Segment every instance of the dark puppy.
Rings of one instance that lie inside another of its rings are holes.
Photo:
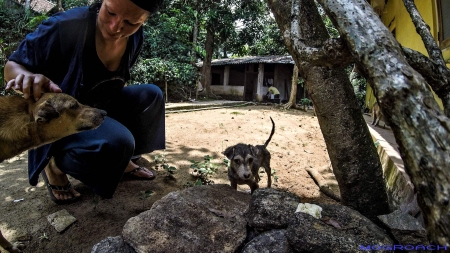
[[[40,146],[57,140],[69,135],[83,131],[97,128],[103,121],[107,112],[80,104],[77,100],[67,94],[59,93],[44,93],[37,102],[32,98],[26,100],[18,96],[0,96],[0,162],[19,154],[26,150]],[[25,245],[18,243],[12,244],[4,238],[0,230],[0,246],[9,251],[14,253],[21,252]]]
[[[272,123],[272,130],[270,135],[264,145],[253,146],[249,144],[244,144],[240,143],[227,148],[223,153],[230,161],[230,164],[228,168],[228,177],[233,188],[237,190],[237,185],[245,184],[249,185],[252,193],[259,188],[258,182],[260,181],[259,172],[259,167],[264,167],[266,173],[268,178],[268,188],[271,188],[271,174],[270,161],[271,157],[270,152],[266,149],[275,131],[275,124],[271,117]]]
[[[375,102],[372,108],[372,116],[373,120],[372,125],[377,126],[379,125],[379,121],[382,120],[384,123],[383,127],[384,129],[386,125],[383,114],[382,115],[381,109],[378,103],[379,102]]]

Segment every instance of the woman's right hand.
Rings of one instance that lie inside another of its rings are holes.
[[[62,92],[59,86],[53,82],[45,76],[41,74],[27,73],[20,73],[14,78],[8,81],[5,90],[13,89],[19,91],[23,93],[25,99],[27,99],[32,95],[36,101],[41,97],[41,93],[48,92],[53,92],[58,93]]]

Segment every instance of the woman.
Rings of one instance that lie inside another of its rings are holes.
[[[142,179],[152,179],[156,176],[152,170],[137,166],[130,157],[165,148],[164,103],[161,90],[157,86],[148,84],[123,87],[130,78],[130,69],[136,61],[143,44],[143,31],[142,26],[149,16],[157,11],[159,1],[145,0],[105,0],[89,7],[80,7],[56,14],[44,22],[32,33],[28,35],[11,56],[5,66],[6,89],[12,88],[22,92],[25,98],[32,96],[37,100],[42,92],[63,92],[73,96],[82,103],[105,110],[109,115],[99,128],[66,137],[54,143],[30,151],[28,167],[30,184],[36,186],[40,173],[46,183],[52,200],[59,204],[70,203],[80,197],[67,178],[67,173],[92,188],[94,192],[104,198],[111,198],[124,173]]]

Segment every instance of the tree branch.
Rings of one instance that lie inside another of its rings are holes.
[[[431,242],[440,245],[450,246],[450,171],[448,167],[450,160],[450,119],[443,115],[428,87],[424,79],[408,64],[399,44],[366,1],[354,0],[318,0],[329,15],[349,49],[368,79],[380,104],[383,113],[392,129],[408,174],[411,178],[418,195],[418,201],[426,222],[428,235]]]
[[[429,26],[425,23],[422,17],[416,7],[413,0],[402,0],[416,28],[417,33],[420,35],[423,41],[430,58],[439,65],[446,66],[441,51],[433,37],[431,35]]]
[[[403,48],[403,52],[409,64],[424,77],[427,82],[432,88],[435,93],[440,97],[446,96],[450,91],[450,69],[439,64],[417,51],[404,47]]]

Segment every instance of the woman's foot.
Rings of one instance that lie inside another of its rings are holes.
[[[43,178],[45,175],[44,181],[46,181],[47,187],[53,196],[52,200],[59,204],[61,203],[68,202],[78,198],[82,195],[76,191],[72,186],[69,181],[66,174],[61,171],[56,165],[52,157],[48,164],[45,168],[43,172],[44,173]]]
[[[155,172],[151,170],[144,167],[139,166],[133,162],[131,161],[130,161],[125,170],[125,175],[130,176],[131,176],[136,179],[145,179],[150,180],[155,178],[156,176]]]

